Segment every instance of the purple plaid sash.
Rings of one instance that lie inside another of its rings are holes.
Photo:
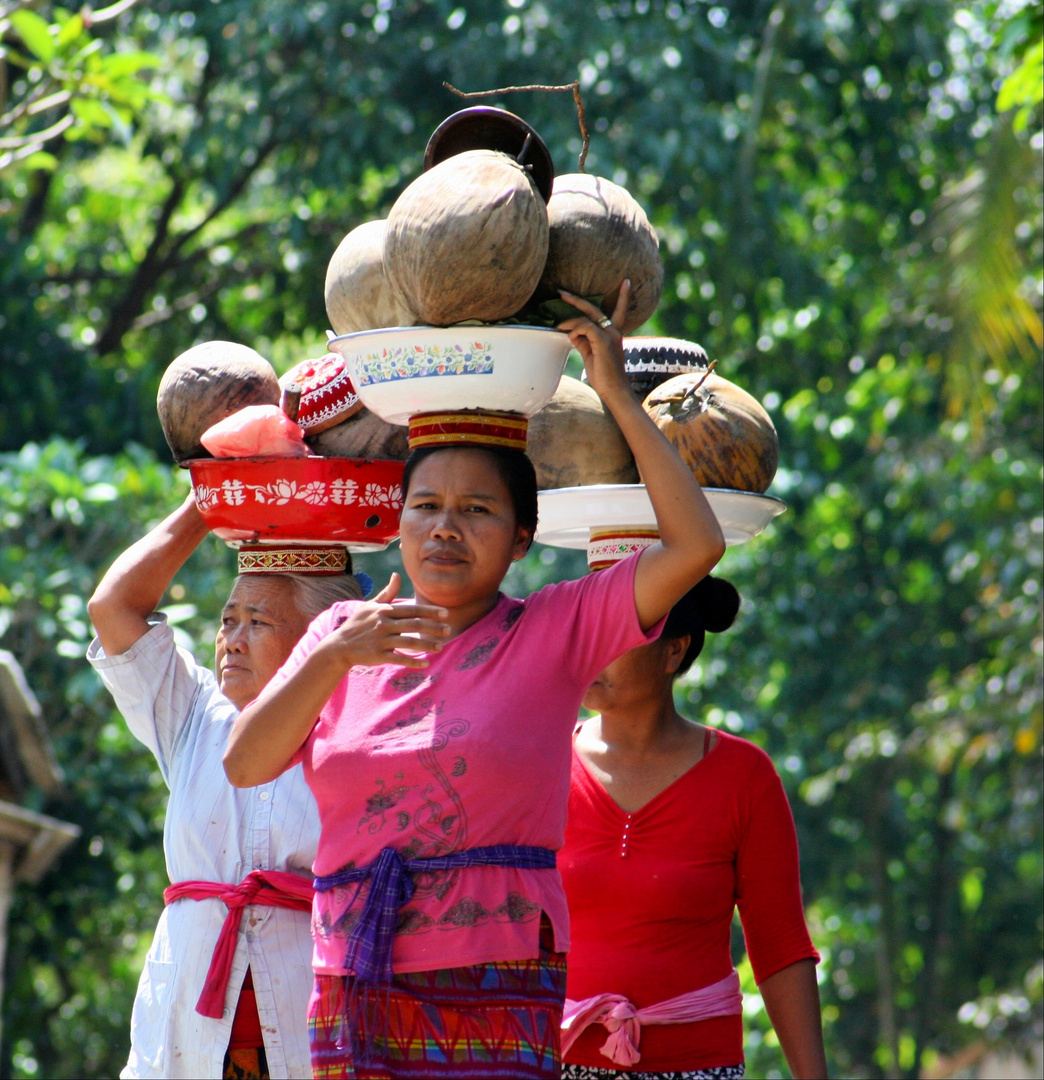
[[[473,848],[437,857],[404,860],[397,850],[385,846],[372,864],[314,878],[314,887],[317,892],[325,892],[339,886],[357,883],[354,901],[366,880],[373,879],[361,913],[349,936],[344,966],[355,973],[358,980],[365,983],[390,984],[393,977],[392,954],[399,909],[409,902],[415,890],[412,874],[478,866],[500,866],[531,869],[553,869],[556,864],[554,851],[535,846],[493,845]]]

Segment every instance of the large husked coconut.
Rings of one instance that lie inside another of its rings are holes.
[[[306,435],[306,441],[313,451],[323,457],[341,457],[404,461],[409,455],[407,426],[389,424],[365,408],[349,419],[316,435]]]
[[[512,316],[530,298],[540,278],[547,254],[548,226],[546,206],[526,171],[507,155],[494,151],[472,150],[449,157],[413,181],[397,199],[388,216],[384,244],[384,267],[387,278],[402,300],[425,324],[444,326],[471,319],[492,322]]]
[[[588,174],[567,174],[556,177],[547,210],[550,231],[547,259],[537,292],[538,299],[557,299],[559,288],[583,297],[602,296],[602,310],[612,315],[622,281],[628,278],[632,284],[622,333],[630,334],[652,316],[663,292],[664,269],[655,232],[638,202],[622,187],[606,179]]]
[[[157,408],[164,435],[176,462],[180,464],[194,458],[211,456],[199,441],[201,435],[214,424],[246,406],[270,404],[279,405],[281,393],[277,376],[271,364],[253,349],[233,342],[212,341],[197,345],[178,356],[166,369],[158,388]]]
[[[730,381],[716,375],[696,371],[671,378],[651,392],[642,406],[678,450],[702,486],[732,489],[760,493],[768,488],[775,474],[779,459],[779,442],[771,417],[754,397]]]
[[[419,320],[390,287],[383,268],[384,241],[386,222],[382,219],[361,224],[344,237],[330,260],[325,281],[325,304],[331,327],[339,335],[371,329],[416,325]]]
[[[542,490],[596,484],[638,483],[638,473],[629,447],[615,421],[595,391],[589,385],[564,375],[552,400],[529,420],[527,450],[536,470],[538,488]]]

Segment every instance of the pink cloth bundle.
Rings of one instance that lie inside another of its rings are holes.
[[[730,974],[718,982],[638,1010],[627,998],[619,994],[605,993],[578,1001],[566,998],[562,1027],[562,1049],[563,1057],[585,1028],[600,1022],[610,1033],[600,1052],[616,1064],[625,1068],[633,1067],[640,1059],[639,1047],[641,1024],[669,1024],[694,1022],[712,1017],[739,1014],[742,1010],[742,996],[738,974],[734,968]]]
[[[308,450],[304,443],[304,430],[275,405],[252,405],[241,409],[208,428],[200,438],[200,442],[214,457],[225,458],[267,456],[307,456]]]

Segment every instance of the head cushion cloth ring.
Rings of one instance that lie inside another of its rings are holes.
[[[279,547],[267,545],[242,545],[238,552],[238,574],[287,573],[321,575],[344,575],[348,569],[348,554],[346,548],[336,545],[312,545],[305,547]]]
[[[520,414],[503,412],[461,411],[457,412],[416,414],[409,419],[409,447],[411,451],[430,446],[467,444],[497,446],[524,452],[526,448],[528,420]]]

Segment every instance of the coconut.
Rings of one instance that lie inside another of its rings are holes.
[[[615,421],[593,389],[576,379],[564,375],[552,400],[529,420],[527,450],[536,470],[538,489],[549,489],[596,484],[638,483],[638,473],[629,447]]]
[[[545,204],[525,169],[503,153],[475,149],[449,157],[413,181],[396,200],[387,219],[384,248],[384,272],[400,300],[426,324],[444,326],[471,319],[492,322],[512,316],[530,298],[539,280],[547,254],[548,224]]]
[[[739,386],[719,376],[696,371],[674,377],[653,390],[642,406],[677,449],[702,486],[733,489],[760,493],[766,491],[774,476],[779,462],[779,441],[772,420],[758,401]]]
[[[368,410],[364,408],[349,419],[316,435],[306,435],[306,441],[313,451],[323,457],[339,457],[405,461],[409,454],[407,426],[388,424]]]
[[[329,263],[325,283],[325,302],[330,325],[338,335],[371,329],[416,325],[419,320],[392,290],[385,276],[383,263],[385,220],[380,219],[359,225],[342,239]]]
[[[612,315],[622,281],[628,278],[632,284],[622,333],[630,334],[649,319],[656,309],[663,290],[664,274],[658,239],[642,208],[628,191],[606,179],[588,174],[568,174],[555,177],[552,196],[547,205],[549,236],[547,260],[538,287],[538,299],[558,299],[559,288],[584,297],[602,296],[602,310]]]
[[[197,345],[178,356],[167,368],[161,380],[157,395],[157,408],[164,435],[176,462],[181,464],[193,458],[211,456],[198,439],[209,427],[247,405],[279,404],[281,391],[275,371],[267,360],[248,346],[226,341],[212,341]]]

